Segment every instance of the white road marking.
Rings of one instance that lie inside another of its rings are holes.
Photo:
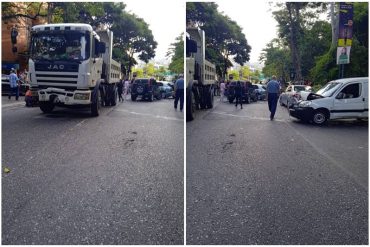
[[[18,106],[25,106],[25,102],[23,101],[19,102],[17,102],[6,104],[2,104],[2,108],[6,108]]]
[[[122,109],[116,109],[116,111],[124,112],[136,115],[145,116],[161,119],[173,121],[177,121],[184,122],[184,120],[182,119],[177,118],[173,117],[170,117],[158,115],[143,113],[135,112]]]
[[[224,112],[213,111],[209,113],[214,114],[215,114],[227,116],[240,118],[244,118],[249,119],[256,120],[271,121],[269,118],[260,117],[252,116],[241,116],[233,114],[232,114],[225,112]],[[287,122],[286,120],[282,119],[274,119],[273,121],[280,122]]]

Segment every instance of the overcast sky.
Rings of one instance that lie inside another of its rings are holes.
[[[164,59],[171,43],[174,43],[175,39],[185,30],[185,1],[177,0],[129,0],[122,1],[126,4],[126,10],[144,19],[146,23],[148,23],[149,27],[152,31],[154,38],[158,43],[157,47],[155,60],[160,60]]]
[[[250,55],[250,63],[259,62],[259,58],[261,51],[265,48],[267,43],[277,36],[277,23],[272,16],[272,12],[268,10],[272,7],[270,7],[267,1],[238,1],[230,5],[230,0],[219,0],[215,1],[219,6],[218,10],[229,16],[233,20],[237,22],[239,26],[241,26],[248,42],[248,43],[252,48]]]

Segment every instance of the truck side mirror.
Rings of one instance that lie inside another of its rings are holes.
[[[187,38],[186,41],[186,52],[187,54],[192,53],[196,53],[197,51],[197,45],[196,41],[192,40]]]
[[[105,53],[106,49],[105,43],[103,42],[97,42],[96,45],[95,53],[96,55]]]

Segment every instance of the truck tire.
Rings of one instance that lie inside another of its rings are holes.
[[[54,108],[54,104],[52,102],[48,101],[40,101],[39,104],[39,106],[42,112],[45,113],[50,113],[52,112]]]
[[[190,92],[188,98],[187,96],[186,113],[186,121],[190,121],[194,120],[195,106],[195,102],[194,93],[192,92]]]
[[[232,97],[228,98],[229,103],[232,104],[234,100],[234,98],[230,98]]]
[[[97,94],[93,99],[93,101],[90,106],[91,112],[91,116],[95,117],[98,116],[99,116],[100,108],[102,104],[102,99],[100,90],[97,90]]]
[[[131,99],[132,101],[136,101],[137,97],[136,95],[131,95]]]
[[[323,110],[316,110],[313,115],[312,117],[312,121],[316,124],[318,125],[322,125],[326,123],[329,117],[328,117],[327,113]]]
[[[154,95],[152,94],[154,93],[150,94],[148,99],[151,103],[154,99]]]
[[[112,106],[116,106],[117,105],[118,93],[116,86],[115,88],[114,86],[112,94],[111,103]]]
[[[249,104],[251,100],[250,101],[250,96],[248,94],[246,98],[246,103]]]
[[[214,102],[214,96],[212,92],[212,89],[209,94],[208,103],[208,108],[211,109],[213,108]]]

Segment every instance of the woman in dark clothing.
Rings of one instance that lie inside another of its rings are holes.
[[[119,98],[119,102],[123,102],[124,100],[122,96],[123,90],[123,82],[124,81],[120,80],[117,85],[118,94]]]
[[[241,107],[241,109],[243,109],[242,104],[242,86],[240,82],[241,81],[238,81],[235,87],[235,94],[236,102],[235,106],[236,108],[239,103]]]

